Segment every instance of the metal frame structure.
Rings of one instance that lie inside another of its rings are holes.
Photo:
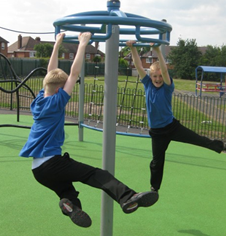
[[[119,46],[126,46],[126,39],[120,39],[120,35],[129,35],[135,36],[136,42],[133,46],[140,47],[150,46],[150,41],[156,45],[154,46],[168,45],[170,40],[170,33],[173,27],[164,21],[156,21],[140,16],[120,11],[120,0],[109,0],[107,3],[107,11],[86,12],[70,15],[57,20],[53,24],[55,28],[55,35],[63,31],[67,32],[63,42],[78,43],[78,33],[88,31],[92,33],[90,44],[95,41],[100,42],[106,42],[105,73],[104,98],[103,141],[102,168],[114,175],[115,163],[116,124],[117,94],[118,62],[118,52]],[[113,236],[113,201],[107,194],[103,192],[102,197],[101,224],[101,236]],[[79,140],[83,142],[83,115],[84,93],[84,70],[81,74],[82,81],[80,85],[79,118]],[[70,35],[67,33],[73,33]]]
[[[202,96],[202,92],[219,92],[221,98],[226,92],[226,67],[205,66],[199,66],[195,69],[196,85],[196,96],[201,96],[200,97]],[[220,83],[203,83],[203,79],[204,73],[219,73],[220,75]],[[201,70],[201,78],[199,83],[199,80],[198,72],[200,72]],[[223,78],[225,75],[225,85],[223,85]],[[198,91],[199,91],[199,95],[198,95]]]

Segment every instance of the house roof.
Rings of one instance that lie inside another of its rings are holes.
[[[9,43],[9,42],[0,36],[0,42]]]
[[[21,47],[19,49],[18,45],[18,41],[14,42],[13,44],[8,47],[8,51],[19,51],[17,50],[23,51],[27,50],[28,51],[32,51],[34,50],[34,46],[39,43],[38,41],[29,36],[25,37],[22,37]]]
[[[157,58],[158,57],[155,51],[153,50],[151,51],[149,51],[141,55],[143,56],[140,56],[145,58],[151,56],[154,58]],[[165,49],[165,56],[167,57],[172,49],[178,47],[176,46],[172,46],[166,45],[164,49]],[[205,52],[207,48],[208,47],[198,47],[198,48],[202,53],[206,53]],[[125,57],[127,58],[129,57],[131,53],[130,53]]]
[[[21,47],[19,49],[18,46],[18,41],[15,42],[7,48],[9,52],[12,51],[33,51],[35,45],[40,43],[45,44],[43,43],[48,43],[53,45],[56,42],[52,41],[41,41],[39,37],[38,37],[35,39],[31,38],[33,37],[27,36],[29,37],[22,37]],[[78,48],[78,45],[70,43],[62,43],[62,45],[66,50],[68,52],[72,53],[76,53]],[[99,50],[95,50],[97,49],[95,47],[91,45],[87,45],[86,49],[86,53],[90,53],[93,54],[97,53],[103,56],[105,54]]]

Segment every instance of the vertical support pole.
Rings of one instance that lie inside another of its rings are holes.
[[[226,73],[225,76],[225,88],[224,92],[226,95]]]
[[[118,66],[118,57],[119,35],[119,27],[114,25],[113,24],[112,30],[112,34],[110,38],[106,41],[106,45],[105,70],[105,75],[104,98],[104,111],[103,134],[103,151],[102,168],[109,171],[110,173],[114,175],[115,165],[116,127],[116,120],[117,98],[117,88]],[[101,236],[113,236],[113,200],[104,192],[102,192],[101,218]]]
[[[83,141],[83,126],[80,125],[84,122],[84,88],[85,72],[85,57],[83,60],[83,63],[80,75],[81,79],[80,78],[79,93],[79,107],[78,124],[79,124],[78,129],[79,141]]]
[[[165,49],[166,45],[165,44],[161,44],[160,47],[162,54],[165,60],[166,60],[166,54]],[[162,39],[165,40],[166,40],[166,33],[164,33]],[[162,22],[167,22],[166,19],[163,19]]]

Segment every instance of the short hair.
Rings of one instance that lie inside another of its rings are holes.
[[[56,89],[60,87],[62,87],[63,88],[68,78],[68,75],[62,70],[58,68],[56,69],[54,69],[48,72],[43,81],[43,87],[45,91],[52,94],[55,93]]]
[[[159,61],[157,61],[153,63],[150,67],[150,74],[151,74],[155,71],[160,70],[160,66]]]

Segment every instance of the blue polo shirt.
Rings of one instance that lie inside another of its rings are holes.
[[[174,84],[172,78],[171,79],[171,85],[168,85],[164,83],[161,87],[158,88],[154,86],[150,78],[147,74],[141,81],[144,85],[145,92],[146,96],[146,106],[147,110],[148,122],[150,128],[162,128],[169,124],[173,121],[173,116],[171,104],[172,98],[172,94],[174,90]]]
[[[65,107],[70,98],[70,97],[64,90],[60,88],[58,92],[52,96],[44,97],[44,90],[42,89],[34,100],[31,105],[31,111],[33,115],[34,122],[31,128],[30,133],[28,139],[26,143],[20,152],[19,156],[26,157],[30,157],[39,158],[57,155],[61,155],[62,150],[61,147],[63,145],[65,136],[64,131],[65,111]]]

